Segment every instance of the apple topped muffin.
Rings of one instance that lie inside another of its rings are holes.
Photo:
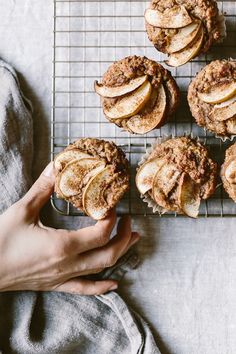
[[[169,55],[167,64],[175,67],[183,65],[201,53],[205,53],[213,43],[221,41],[225,35],[224,16],[219,14],[217,2],[213,0],[152,0],[148,8],[145,12],[145,20],[147,33],[150,40],[158,50]]]
[[[108,214],[109,210],[115,206],[129,187],[129,181],[128,162],[123,151],[112,142],[91,138],[84,138],[76,141],[55,157],[54,161],[54,165],[57,172],[56,174],[55,191],[58,197],[72,203],[74,207],[78,208],[88,215],[97,220],[102,219]]]
[[[232,59],[228,60],[217,60],[212,62],[203,68],[192,81],[188,90],[188,100],[191,111],[198,124],[215,133],[216,135],[224,137],[229,137],[236,134],[236,61]]]
[[[221,172],[221,176],[224,188],[232,199],[236,202],[236,143],[230,147],[226,150],[225,160],[223,166],[222,164]]]
[[[201,199],[208,199],[215,191],[217,178],[217,165],[209,156],[208,150],[199,142],[194,139],[186,137],[175,138],[169,139],[153,147],[151,153],[147,154],[145,161],[142,162],[137,170],[136,179],[136,184],[139,191],[146,202],[161,214],[167,211],[172,211],[195,218],[198,216]]]
[[[111,65],[103,76],[101,83],[95,82],[95,91],[100,95],[104,113],[107,119],[111,122],[131,133],[140,134],[144,134],[165,124],[170,116],[176,111],[179,100],[179,90],[175,81],[168,70],[156,62],[145,57],[131,56],[116,62]]]

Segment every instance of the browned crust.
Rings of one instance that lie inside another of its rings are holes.
[[[225,190],[235,203],[236,201],[236,184],[233,184],[228,181],[225,176],[225,173],[226,169],[228,166],[232,161],[236,161],[236,143],[235,143],[227,149],[225,155],[225,159],[223,164],[221,167],[221,177],[223,184]]]
[[[153,0],[150,4],[150,9],[156,9],[162,12],[168,8],[172,8],[177,5],[183,5],[187,10],[192,17],[201,20],[203,24],[204,28],[204,34],[203,45],[201,49],[201,53],[206,52],[213,43],[218,42],[221,38],[221,31],[220,26],[218,20],[219,12],[216,1],[212,0]],[[160,52],[167,53],[167,46],[170,42],[170,38],[174,36],[179,30],[173,29],[162,29],[148,24],[145,20],[146,24],[146,28],[149,39]]]
[[[231,59],[232,60],[219,60],[213,61],[202,69],[196,76],[192,81],[188,89],[188,101],[192,115],[196,120],[197,124],[215,133],[220,136],[228,136],[232,134],[228,130],[227,121],[215,121],[211,119],[210,114],[214,106],[211,104],[206,103],[201,100],[198,95],[199,92],[207,92],[212,86],[220,84],[226,82],[236,80],[236,61]]]
[[[232,145],[226,150],[225,155],[225,160],[227,160],[231,158],[232,156],[236,156],[236,143],[235,143]]]
[[[123,59],[112,64],[104,75],[102,80],[102,84],[113,87],[121,86],[127,83],[131,80],[140,76],[147,75],[152,85],[156,88],[161,84],[163,84],[166,92],[167,100],[166,118],[163,122],[162,126],[167,122],[169,118],[176,110],[179,104],[180,96],[180,92],[178,87],[175,81],[170,72],[158,63],[145,57],[134,56],[130,56]],[[110,122],[114,123],[118,126],[132,133],[128,128],[126,123],[128,119],[123,119],[111,120],[107,117],[106,117]],[[103,108],[108,108],[114,105],[117,99],[118,98],[102,98],[102,104]]]
[[[147,161],[153,158],[166,158],[166,164],[174,164],[177,170],[183,173],[187,173],[195,183],[199,185],[201,199],[207,199],[214,193],[217,182],[217,164],[209,157],[209,153],[206,147],[196,140],[185,137],[168,139],[167,141],[157,145],[149,156]],[[165,198],[165,203],[168,210],[173,211],[181,212],[181,211],[178,205],[178,183],[167,198],[163,193],[162,197]],[[152,194],[150,194],[151,198]]]
[[[125,154],[114,142],[102,140],[94,138],[83,138],[76,141],[65,148],[64,151],[72,150],[77,149],[88,154],[92,157],[96,157],[104,161],[108,165],[112,165],[114,169],[114,174],[117,177],[109,185],[106,191],[106,199],[109,200],[110,209],[108,211],[116,205],[123,195],[129,188],[129,165],[128,161],[125,156]],[[73,204],[76,208],[83,210],[82,198],[84,189],[86,186],[86,184],[82,184],[81,186],[78,186],[78,194],[75,196],[67,198],[62,194],[59,187],[60,174],[63,169],[58,170],[56,174],[55,191],[58,197],[67,201]]]

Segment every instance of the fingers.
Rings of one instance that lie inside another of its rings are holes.
[[[97,222],[94,226],[87,227],[76,231],[68,231],[62,232],[62,236],[66,236],[72,253],[76,254],[86,252],[86,251],[101,247],[105,245],[109,242],[112,231],[115,226],[117,218],[116,215],[115,210],[112,210],[106,218]],[[57,230],[60,232],[62,231]],[[69,252],[70,254],[70,249]]]
[[[122,256],[127,253],[127,252],[132,246],[138,242],[140,238],[140,234],[136,232],[132,232],[131,238],[126,248],[121,255]]]
[[[103,294],[109,291],[115,290],[118,286],[116,281],[110,280],[99,281],[95,281],[79,278],[76,278],[69,280],[63,284],[54,289],[54,291],[65,292],[76,294],[85,295],[96,295]]]
[[[87,252],[78,256],[78,264],[79,270],[83,274],[89,274],[91,269],[97,269],[109,267],[114,265],[117,261],[138,239],[137,233],[131,233],[131,226],[130,217],[126,216],[121,218],[118,225],[117,234],[108,244],[103,247]]]
[[[121,254],[119,258],[120,258],[127,253],[130,248],[139,241],[140,237],[140,235],[136,232],[132,232],[132,234],[130,240],[128,244],[124,250]],[[103,268],[96,268],[98,269],[93,269],[89,271],[89,273],[90,274],[96,274],[101,272],[105,269]],[[85,275],[88,274],[88,273],[85,272],[85,273],[81,275]]]
[[[52,193],[54,188],[55,178],[53,163],[54,162],[50,162],[40,176],[22,199],[21,202],[25,203],[29,206],[30,206],[31,211],[35,212],[38,214],[40,210],[50,197]]]
[[[126,216],[121,217],[118,223],[117,228],[117,235],[119,235],[125,232],[127,236],[130,235],[131,235],[131,217],[128,215],[124,215]]]

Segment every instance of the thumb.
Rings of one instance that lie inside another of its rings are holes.
[[[65,292],[74,294],[85,295],[98,295],[106,293],[113,290],[117,289],[118,285],[116,281],[112,280],[102,280],[98,281],[90,280],[78,277],[77,278],[69,280],[64,283],[53,289],[54,291]]]
[[[53,162],[50,162],[30,189],[22,199],[22,202],[27,203],[25,204],[30,205],[31,209],[32,210],[38,213],[39,213],[40,210],[49,199],[54,189],[55,179],[54,166]]]

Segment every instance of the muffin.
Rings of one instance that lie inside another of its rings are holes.
[[[203,68],[192,81],[188,90],[188,101],[192,114],[199,125],[213,132],[217,135],[223,137],[229,137],[236,134],[236,61],[232,59],[228,60],[217,60],[212,62]]]
[[[231,198],[236,202],[236,143],[230,147],[226,150],[225,160],[222,166],[221,171],[221,176],[224,188]]]
[[[197,140],[186,137],[171,138],[154,146],[151,152],[146,155],[145,161],[142,161],[137,171],[136,178],[136,184],[139,191],[146,202],[160,213],[171,211],[189,216],[195,218],[198,216],[201,199],[208,199],[214,192],[216,187],[217,175],[217,165],[209,156],[208,150]]]
[[[216,1],[212,0],[152,0],[148,8],[145,12],[145,17],[146,29],[149,39],[158,50],[169,55],[167,63],[168,65],[177,67],[186,63],[198,55],[206,52],[212,44],[222,41],[225,35],[225,30],[224,17],[219,12]]]
[[[123,151],[112,142],[91,138],[84,138],[76,141],[55,157],[54,164],[56,171],[55,191],[58,198],[64,199],[69,202],[76,208],[81,210],[86,214],[97,220],[105,218],[110,210],[115,206],[129,187],[129,175],[128,162]]]
[[[104,113],[107,119],[118,126],[131,133],[138,134],[144,134],[156,128],[159,128],[165,124],[170,116],[176,111],[179,100],[179,90],[177,85],[170,72],[158,63],[145,57],[134,56],[130,56],[112,64],[103,76],[101,83],[95,82],[95,91],[100,95]]]

